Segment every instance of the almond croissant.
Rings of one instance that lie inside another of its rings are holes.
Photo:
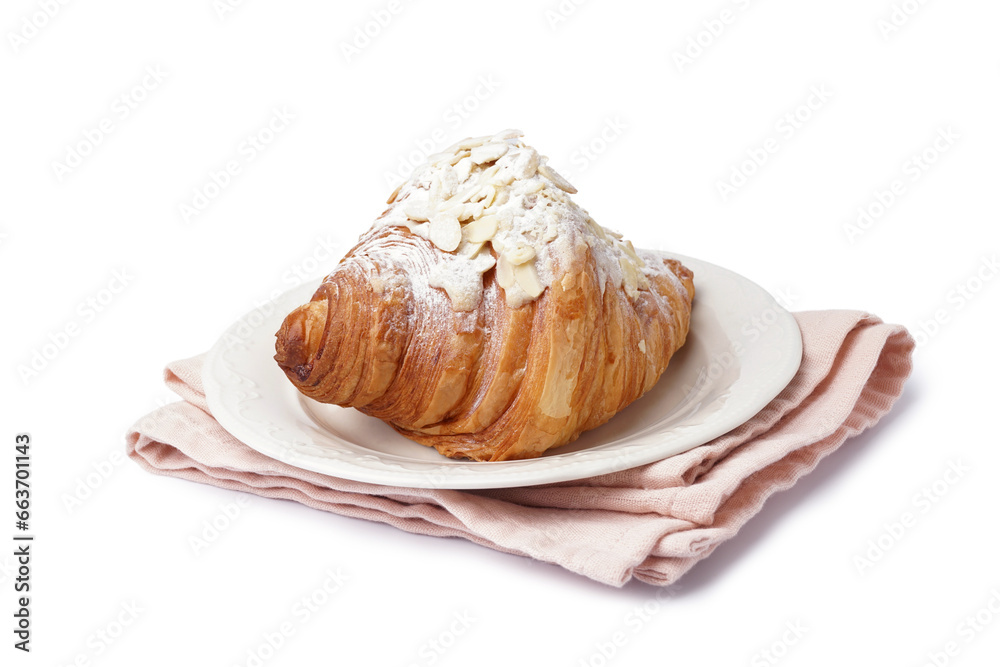
[[[451,457],[495,461],[530,458],[576,439],[584,431],[603,424],[653,386],[687,337],[694,289],[691,270],[654,252],[636,252],[630,243],[598,224],[567,195],[577,192],[514,130],[465,141],[434,157],[389,199],[390,207],[322,283],[310,302],[289,313],[277,335],[275,359],[300,392],[317,401],[352,407],[390,423],[402,435]]]

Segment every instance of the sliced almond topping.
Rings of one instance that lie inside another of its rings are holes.
[[[510,196],[510,192],[508,188],[500,188],[497,192],[493,202],[492,206],[497,207],[502,206],[508,202]]]
[[[534,194],[540,191],[545,187],[543,182],[539,180],[529,182],[524,189],[523,194],[527,195]]]
[[[389,197],[386,203],[389,204],[393,204],[396,200],[402,188],[405,183],[405,181],[398,185]]]
[[[412,233],[425,239],[430,240],[429,231],[429,223],[420,223],[409,221],[407,221],[407,227]]]
[[[491,141],[492,137],[488,136],[483,136],[481,137],[470,138],[460,141],[456,146],[457,149],[472,149],[482,145],[487,142]]]
[[[502,256],[498,256],[496,262],[496,279],[501,288],[508,289],[515,284],[516,280],[513,271],[513,267]]]
[[[507,129],[493,136],[491,142],[504,141],[515,138],[523,137],[524,133],[522,131],[515,129]]]
[[[504,247],[503,256],[514,265],[517,266],[534,259],[536,255],[536,251],[531,245],[522,242],[512,246]]]
[[[425,222],[430,219],[431,213],[425,202],[412,201],[405,204],[404,203],[403,210],[409,219],[419,222]]]
[[[499,208],[504,202],[499,202],[499,197],[505,191],[499,191],[498,198],[490,208],[484,211],[484,215],[493,215],[497,217],[498,221],[498,230],[503,231],[509,229],[513,221],[514,215],[511,209]]]
[[[443,197],[441,180],[439,172],[433,172],[428,182],[428,191],[429,189],[427,200],[429,202],[435,202],[440,201]]]
[[[460,192],[443,204],[442,207],[446,210],[455,206],[466,203],[472,200],[475,195],[482,189],[478,183]]]
[[[539,154],[533,149],[528,148],[524,150],[515,163],[514,168],[514,177],[525,179],[533,177],[537,171],[540,163]]]
[[[540,281],[533,263],[527,263],[516,266],[513,270],[514,276],[519,286],[532,298],[536,298],[541,295],[545,288]]]
[[[516,178],[516,172],[512,165],[506,163],[502,168],[498,168],[497,172],[492,178],[492,183],[498,187],[505,187],[511,185]]]
[[[491,143],[473,148],[471,154],[471,160],[477,164],[493,163],[509,151],[509,144],[502,142],[496,143]]]
[[[440,183],[440,197],[447,198],[452,196],[459,187],[461,182],[454,168],[450,166],[444,166],[438,173],[437,177]]]
[[[464,226],[463,231],[463,235],[465,239],[471,242],[482,242],[489,241],[497,232],[499,224],[499,218],[494,215],[484,215]]]
[[[485,241],[471,241],[466,238],[462,242],[457,250],[457,254],[470,259],[476,257],[485,245]]]
[[[431,242],[443,251],[451,252],[457,249],[462,239],[461,226],[457,218],[449,213],[440,213],[433,216],[430,221],[429,237]]]
[[[484,186],[480,186],[476,191],[469,199],[470,202],[481,202],[489,196],[491,189],[495,194],[495,188],[489,184]]]
[[[619,261],[623,274],[623,283],[627,292],[630,296],[634,296],[636,290],[638,278],[635,266],[628,258],[621,258]]]
[[[637,268],[645,265],[645,263],[637,254],[631,241],[625,241],[619,244],[627,256],[633,260]]]
[[[547,164],[541,164],[538,168],[538,173],[551,181],[559,188],[567,193],[574,194],[578,192],[576,188]]]
[[[460,221],[465,222],[471,221],[481,217],[484,208],[482,204],[478,202],[476,203],[468,203],[454,209],[456,216]]]
[[[593,232],[602,240],[606,242],[608,241],[608,237],[604,228],[591,218],[588,218],[588,222]]]
[[[458,153],[451,151],[439,152],[428,157],[427,161],[434,166],[438,167],[445,166],[452,166],[463,157],[470,153],[467,151],[462,151]]]
[[[481,252],[471,260],[472,268],[480,274],[482,274],[493,268],[496,264],[496,260],[489,252]]]
[[[485,168],[481,175],[480,182],[492,183],[495,176],[501,168],[499,164],[494,164]]]
[[[493,203],[496,197],[497,191],[495,187],[491,185],[486,185],[477,196],[478,197],[482,195],[478,202],[483,205],[484,208],[489,208]]]
[[[469,178],[472,169],[474,165],[472,159],[469,157],[463,157],[454,164],[454,169],[459,183],[463,183]]]
[[[558,234],[558,229],[555,223],[549,223],[543,236],[542,240],[547,243],[552,241],[557,238]]]
[[[577,191],[567,180],[548,165],[548,159],[520,140],[522,132],[511,129],[494,135],[464,139],[443,152],[429,156],[427,165],[394,190],[387,203],[402,207],[394,212],[396,221],[449,255],[441,258],[440,287],[447,290],[456,309],[461,309],[479,275],[493,269],[494,277],[512,308],[541,296],[547,287],[541,280],[538,253],[541,246],[558,238],[563,206],[572,205],[569,195]],[[617,255],[621,264],[622,287],[632,294],[637,286],[648,283],[633,248],[625,245],[620,236],[604,229],[583,212],[584,217],[595,235],[605,242],[622,246]]]

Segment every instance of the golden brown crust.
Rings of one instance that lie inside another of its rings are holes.
[[[651,388],[687,337],[694,291],[692,272],[675,260],[657,259],[663,264],[646,273],[651,287],[630,299],[620,287],[602,288],[590,247],[580,239],[571,266],[556,266],[555,278],[540,298],[515,310],[507,306],[492,270],[484,275],[484,294],[477,310],[456,313],[443,290],[425,288],[434,247],[427,241],[400,227],[375,227],[350,252],[314,294],[312,301],[289,314],[278,333],[275,359],[303,394],[322,402],[354,407],[391,424],[401,434],[448,456],[490,461],[530,458],[576,439],[582,432],[599,426]]]

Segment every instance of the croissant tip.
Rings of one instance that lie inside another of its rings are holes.
[[[283,372],[291,379],[297,379],[301,384],[308,378],[312,371],[313,363],[299,364],[291,364],[286,356],[283,349],[279,349],[278,353],[274,355],[274,359]]]
[[[290,379],[300,385],[306,382],[313,372],[315,357],[319,348],[326,319],[326,301],[318,300],[301,306],[287,316],[276,335],[274,359]]]
[[[305,382],[312,372],[313,366],[311,363],[295,366],[294,368],[286,370],[286,372],[294,374],[299,381],[301,383]]]

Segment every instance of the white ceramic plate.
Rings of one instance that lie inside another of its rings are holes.
[[[476,462],[450,459],[402,437],[386,424],[355,410],[322,404],[300,395],[273,360],[274,336],[286,314],[310,298],[316,284],[300,286],[275,299],[273,308],[259,307],[231,326],[206,357],[203,376],[209,407],[222,426],[253,449],[291,465],[346,479],[403,487],[470,489],[525,486],[578,479],[646,464],[696,447],[742,424],[772,400],[791,380],[801,361],[801,336],[794,318],[760,287],[733,272],[693,258],[673,255],[694,271],[696,295],[689,336],[684,347],[675,355],[656,387],[604,425],[584,434],[579,440],[533,460],[502,462]]]

